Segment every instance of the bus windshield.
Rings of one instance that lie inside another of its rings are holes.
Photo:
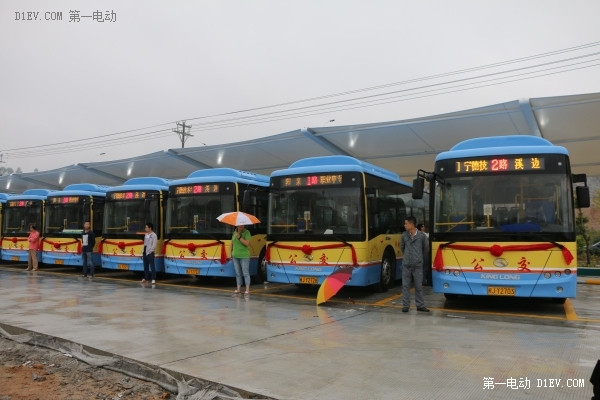
[[[145,199],[106,201],[106,205],[104,217],[104,236],[109,237],[119,235],[132,235],[144,233],[146,223],[151,221],[154,225],[154,231],[160,238],[160,227],[159,200],[158,196],[147,196]]]
[[[3,219],[3,234],[24,235],[29,233],[29,225],[36,225],[36,229],[40,229],[42,210],[42,201],[27,201],[28,206],[18,207],[7,207]]]
[[[304,238],[310,234],[321,237],[322,240],[332,240],[326,235],[333,235],[348,238],[352,235],[360,235],[364,230],[362,213],[361,192],[360,187],[328,187],[323,186],[314,188],[308,187],[285,189],[272,192],[270,196],[270,222],[268,234],[284,238],[300,235]]]
[[[568,175],[557,173],[523,173],[519,174],[464,176],[445,178],[443,182],[437,182],[435,188],[434,233],[469,233],[478,232],[513,235],[520,233],[535,232],[549,233],[552,240],[559,240],[563,234],[574,232],[574,223],[571,210],[572,193]]]
[[[224,234],[231,235],[234,227],[220,222],[216,219],[222,213],[236,210],[233,194],[229,193],[225,195],[217,194],[189,195],[177,196],[171,195],[168,202],[168,207],[166,225],[166,235],[173,238],[178,237],[196,237],[204,235]]]
[[[89,213],[86,213],[87,208],[82,204],[73,204],[46,204],[46,217],[45,234],[54,234],[63,232],[63,230],[82,230],[84,221],[89,221]]]

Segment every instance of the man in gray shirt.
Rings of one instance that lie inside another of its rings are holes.
[[[431,311],[425,305],[422,291],[423,271],[423,265],[429,250],[429,244],[428,237],[416,227],[416,217],[410,216],[405,219],[404,226],[406,231],[402,233],[401,248],[403,252],[402,274],[403,312],[408,312],[410,305],[410,291],[411,281],[414,281],[415,289],[415,300],[418,311],[427,312]]]

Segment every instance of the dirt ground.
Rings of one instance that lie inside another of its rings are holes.
[[[154,400],[158,399],[189,400],[222,400],[270,399],[259,395],[197,378],[184,376],[130,360],[110,356],[94,355],[79,345],[43,335],[31,333],[12,336],[0,327],[0,396],[0,400],[64,400],[85,400],[94,399],[98,400],[141,399]]]
[[[155,384],[136,379],[120,373],[89,365],[74,358],[56,351],[26,344],[22,344],[0,337],[0,400],[71,399],[96,399],[100,400],[117,399],[175,399],[176,395],[172,394]]]

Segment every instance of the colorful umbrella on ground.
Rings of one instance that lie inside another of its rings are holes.
[[[220,215],[216,218],[221,222],[234,226],[245,225],[252,225],[258,223],[260,223],[259,219],[252,215],[242,212],[228,212]]]
[[[351,276],[354,268],[352,267],[345,267],[336,270],[325,279],[322,283],[317,294],[316,301],[317,305],[327,301],[337,293],[346,283]]]

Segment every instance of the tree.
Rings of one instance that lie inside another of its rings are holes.
[[[8,175],[14,173],[14,170],[12,168],[8,167],[0,167],[0,175]]]

